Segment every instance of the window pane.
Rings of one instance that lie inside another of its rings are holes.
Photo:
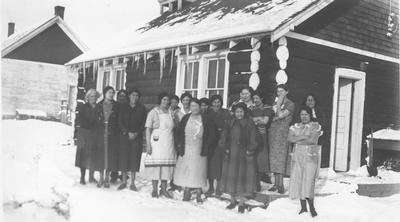
[[[120,90],[120,83],[121,85],[120,81],[121,71],[119,70],[117,70],[116,77],[116,89],[117,91]]]
[[[194,62],[193,73],[193,86],[192,84],[193,88],[192,86],[193,89],[197,89],[198,85],[198,81],[199,69],[199,62]]]
[[[225,70],[225,59],[219,59],[221,60],[217,60],[219,61],[218,72],[218,81],[217,88],[223,88],[224,86]]]
[[[192,64],[190,63],[186,63],[188,64],[184,65],[185,72],[184,79],[184,89],[191,89],[191,85],[192,75],[191,77],[192,71]]]
[[[104,87],[109,85],[110,72],[109,71],[105,71],[103,77],[103,89]]]
[[[209,61],[208,76],[208,88],[215,88],[216,86],[216,78],[217,62],[219,61],[215,60],[211,60]]]
[[[208,94],[210,94],[208,96],[210,97],[219,93],[218,92],[217,90],[210,90]]]

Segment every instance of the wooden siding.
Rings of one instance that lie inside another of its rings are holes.
[[[7,58],[23,60],[40,62],[47,63],[58,64],[62,65],[66,63],[81,54],[82,52],[73,42],[62,30],[56,23],[41,33],[25,43],[20,46],[13,51],[6,55],[4,58]]]
[[[337,0],[325,8],[296,28],[295,32],[330,41],[381,54],[398,58],[399,56],[399,30],[390,38],[386,38],[387,28],[387,22],[389,11],[389,4],[390,0]],[[398,4],[398,0],[392,0],[392,10],[397,16],[399,11]]]

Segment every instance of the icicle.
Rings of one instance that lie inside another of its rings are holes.
[[[189,71],[189,67],[188,63],[189,59],[189,54],[190,48],[189,50],[189,45],[186,45],[186,56],[185,61],[186,73],[190,72]]]
[[[97,79],[98,67],[99,64],[98,61],[95,61],[94,65],[93,74],[93,80],[95,81]]]
[[[161,49],[159,52],[160,66],[160,82],[161,82],[163,77],[165,65],[165,49]]]
[[[174,49],[172,49],[171,56],[170,68],[169,73],[173,72],[172,71],[174,59]]]
[[[146,74],[147,60],[147,54],[148,53],[144,52],[144,67],[143,74],[145,75]]]

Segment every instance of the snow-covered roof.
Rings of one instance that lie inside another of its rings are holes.
[[[8,54],[20,46],[36,36],[41,33],[48,28],[55,24],[57,24],[74,43],[80,50],[84,52],[88,50],[87,46],[82,42],[61,17],[56,16],[52,18],[40,23],[34,25],[19,32],[13,34],[6,39],[1,43],[1,48],[2,46],[1,53],[2,57]]]
[[[375,132],[373,132],[373,137],[374,139],[387,140],[400,141],[400,130],[396,130],[388,128],[386,129],[382,129]],[[368,136],[367,134],[367,138],[371,138],[371,134],[369,134]]]
[[[330,4],[334,0],[199,0],[189,6],[178,11],[165,13],[159,17],[151,21],[144,26],[138,29],[129,29],[121,35],[112,43],[107,47],[103,46],[99,49],[90,51],[72,60],[67,64],[72,64],[104,58],[116,56],[176,47],[185,45],[202,43],[207,42],[257,34],[270,34],[273,41],[286,33],[292,28],[310,17],[323,8]]]

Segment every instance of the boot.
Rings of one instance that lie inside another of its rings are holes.
[[[81,175],[80,179],[80,183],[81,185],[85,185],[86,184],[85,180],[85,176],[86,170],[85,168],[80,168]]]
[[[245,206],[241,205],[239,205],[238,207],[238,211],[241,215],[242,214],[245,212]]]
[[[157,180],[153,180],[152,182],[153,190],[151,194],[152,197],[154,198],[158,198],[159,196],[158,191],[158,187],[157,189],[158,185],[158,181]]]
[[[299,213],[300,214],[305,213],[303,212],[308,212],[307,207],[306,200],[304,200],[300,199],[301,209]]]
[[[314,204],[314,199],[310,198],[308,199],[307,200],[307,201],[309,205],[311,216],[314,217],[318,215],[315,209]]]
[[[183,197],[183,201],[190,201],[191,197],[191,193],[189,189],[185,188],[184,191]]]
[[[160,196],[163,196],[169,199],[172,199],[173,198],[171,194],[167,191],[167,183],[168,182],[164,181],[161,183]]]

